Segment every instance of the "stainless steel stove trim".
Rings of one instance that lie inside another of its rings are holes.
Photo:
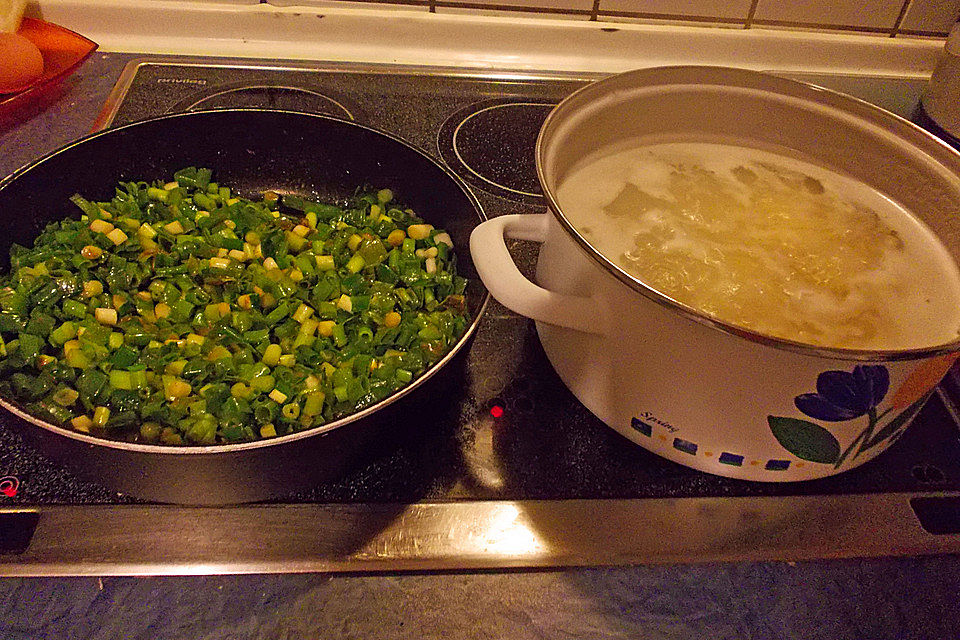
[[[127,63],[108,97],[91,130],[95,132],[110,126],[117,114],[140,68],[144,66],[163,66],[280,71],[300,71],[334,73],[382,73],[387,74],[480,79],[494,81],[590,81],[599,79],[609,74],[598,73],[537,72],[482,68],[475,69],[454,67],[384,64],[337,62],[328,62],[311,65],[294,62],[253,63],[239,59],[209,58],[164,56],[161,60],[145,58],[138,58]]]
[[[324,572],[448,571],[726,561],[783,561],[960,553],[960,535],[932,535],[923,530],[908,501],[919,496],[956,496],[960,493],[898,493],[828,496],[705,498],[631,500],[473,501],[403,505],[273,505],[218,508],[163,506],[57,506],[36,508],[41,515],[31,543],[24,553],[0,555],[0,576],[167,575]]]

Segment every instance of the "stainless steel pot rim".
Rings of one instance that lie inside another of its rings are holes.
[[[490,294],[484,289],[481,303],[462,336],[448,353],[407,386],[384,399],[362,410],[329,423],[301,431],[273,438],[235,444],[174,446],[133,443],[93,436],[55,425],[30,414],[6,398],[0,396],[0,406],[22,419],[56,434],[92,445],[148,454],[202,455],[233,454],[256,449],[273,447],[307,438],[318,437],[366,417],[402,399],[427,382],[461,351],[474,333],[489,303]],[[488,219],[479,201],[462,180],[446,167],[401,138],[379,129],[336,117],[281,109],[251,108],[220,108],[183,113],[168,114],[105,129],[80,138],[50,152],[18,169],[0,181],[0,190],[22,174],[44,163],[53,157],[87,141],[116,131],[139,126],[161,120],[198,117],[212,113],[275,113],[322,120],[330,120],[379,134],[411,149],[438,168],[453,181],[472,205],[478,217],[478,224]]]
[[[896,129],[920,139],[911,142],[920,142],[960,160],[960,153],[938,138],[911,122],[862,100],[839,92],[757,71],[731,67],[683,65],[645,68],[614,75],[581,88],[568,96],[549,113],[540,130],[536,144],[535,159],[538,179],[551,214],[589,257],[605,271],[636,292],[685,318],[738,337],[770,347],[817,357],[848,361],[881,362],[916,360],[960,351],[960,336],[954,341],[929,347],[893,350],[874,350],[825,347],[767,335],[723,321],[661,293],[627,272],[592,246],[564,216],[546,177],[543,154],[547,135],[556,124],[595,93],[614,83],[621,84],[632,94],[641,91],[685,90],[702,93],[707,90],[739,90],[755,94],[759,93],[790,102],[802,101],[807,106],[826,111],[883,133],[887,136],[901,138]],[[934,158],[928,156],[931,166],[946,171]]]

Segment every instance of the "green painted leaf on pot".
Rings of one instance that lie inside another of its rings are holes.
[[[923,396],[898,415],[891,419],[871,440],[865,447],[865,449],[870,449],[880,444],[902,429],[904,425],[916,416],[934,391],[932,391]]]
[[[768,416],[768,422],[773,434],[782,446],[792,454],[799,458],[812,462],[828,464],[833,463],[840,457],[840,445],[838,441],[829,431],[818,425],[808,421],[786,417]]]

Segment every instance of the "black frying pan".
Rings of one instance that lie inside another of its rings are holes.
[[[0,239],[0,256],[6,269],[11,243],[30,244],[47,222],[80,213],[67,199],[76,192],[92,200],[110,200],[118,181],[165,179],[184,166],[211,167],[215,180],[250,198],[268,190],[336,201],[352,196],[359,185],[393,189],[398,200],[412,207],[429,223],[448,230],[454,242],[459,272],[470,280],[466,301],[474,321],[449,354],[406,388],[358,414],[307,431],[259,442],[203,447],[171,447],[110,441],[55,426],[29,415],[9,399],[0,398],[0,404],[21,419],[6,421],[48,456],[85,477],[124,493],[156,501],[198,504],[218,504],[266,499],[337,477],[363,457],[387,428],[393,431],[414,421],[427,430],[430,426],[422,407],[435,405],[438,386],[451,374],[437,375],[461,351],[475,329],[488,297],[474,270],[469,253],[469,233],[485,218],[476,200],[454,174],[414,148],[386,134],[342,120],[294,112],[238,109],[169,115],[96,133],[62,148],[21,169],[0,182],[0,217],[5,227]]]

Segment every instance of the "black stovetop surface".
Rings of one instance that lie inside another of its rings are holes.
[[[709,475],[669,462],[627,441],[592,416],[560,382],[542,351],[533,323],[491,301],[465,361],[462,389],[450,396],[433,423],[423,425],[412,439],[386,444],[361,466],[339,480],[281,498],[275,502],[414,502],[419,500],[660,498],[862,493],[960,489],[960,432],[939,398],[935,396],[908,431],[889,451],[859,468],[831,478],[801,483],[751,483]],[[111,122],[119,124],[169,112],[225,106],[260,106],[315,111],[348,118],[396,134],[425,152],[448,163],[470,185],[488,216],[543,211],[534,180],[533,141],[549,106],[589,79],[515,75],[501,78],[447,74],[374,73],[343,68],[321,70],[148,63],[140,65]],[[80,479],[45,459],[4,424],[10,417],[0,415],[0,471],[19,480],[19,493],[4,504],[110,504],[136,501]],[[845,90],[900,112],[915,104],[918,82],[875,78],[806,77],[816,83]],[[532,275],[538,246],[516,241],[511,248],[522,270]],[[498,418],[490,414],[494,406],[504,410]]]

